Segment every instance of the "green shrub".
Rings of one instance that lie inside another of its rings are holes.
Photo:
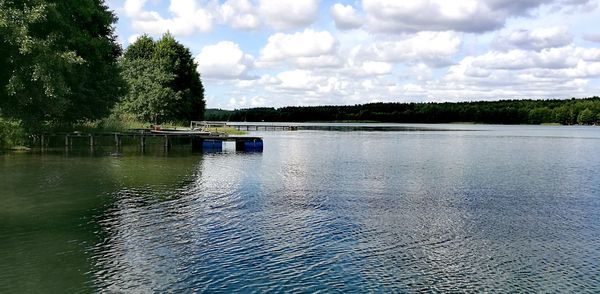
[[[17,146],[23,145],[26,140],[26,136],[24,130],[19,122],[12,120],[7,120],[0,117],[0,149],[4,149],[13,148]]]

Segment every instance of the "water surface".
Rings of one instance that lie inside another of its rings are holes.
[[[337,132],[311,131],[254,133],[264,137],[264,153],[242,153],[194,154],[183,152],[140,154],[136,152],[56,152],[0,155],[0,292],[185,291],[391,292],[448,291],[475,292],[599,292],[600,284],[600,127],[493,126],[435,125],[446,130],[379,132]]]

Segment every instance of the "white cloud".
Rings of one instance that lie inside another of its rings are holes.
[[[128,44],[132,44],[142,35],[138,34],[134,34],[130,36],[129,36],[127,40],[128,42]]]
[[[550,28],[545,28],[529,30],[525,29],[515,30],[505,33],[500,33],[494,41],[495,48],[505,49],[516,48],[532,50],[540,50],[548,48],[561,47],[568,45],[573,41],[573,37],[565,27],[548,27]]]
[[[300,1],[296,0],[259,0],[259,10],[266,23],[277,30],[287,30],[301,28],[305,27],[311,24],[316,20],[318,15],[319,1],[317,0],[304,0]]]
[[[583,36],[583,38],[587,41],[598,43],[600,43],[600,33],[595,33],[597,34],[592,33],[588,33]]]
[[[515,49],[507,52],[501,52],[493,51],[477,57],[474,59],[473,64],[479,67],[489,69],[504,69],[513,70],[533,68],[544,68],[555,69],[572,67],[576,65],[581,56],[574,55],[576,50],[572,47],[564,47],[560,48],[555,48],[545,49],[539,52],[533,51],[528,51]]]
[[[280,81],[278,87],[282,89],[291,90],[304,90],[304,91],[313,89],[319,81],[319,78],[315,77],[310,71],[304,70],[294,70],[290,71],[286,71],[278,74],[276,78]]]
[[[255,107],[268,106],[267,101],[268,100],[263,97],[257,96],[249,97],[244,95],[238,98],[233,98],[235,97],[230,98],[228,102],[227,108],[232,109],[237,109],[244,108]]]
[[[246,30],[252,30],[256,29],[260,27],[261,22],[259,18],[257,9],[250,1],[246,0],[227,0],[220,8],[219,12],[223,22],[231,26],[232,28]]]
[[[522,0],[518,1],[512,0],[413,0],[405,1],[389,0],[362,0],[362,5],[366,14],[369,26],[375,31],[384,32],[397,32],[434,31],[445,31],[449,30],[467,32],[482,32],[495,30],[503,27],[508,18],[527,15],[533,10],[543,5],[554,5],[565,9],[584,6],[589,6],[592,1],[584,0]]]
[[[204,43],[190,37],[181,39],[197,56],[198,68],[206,82],[209,107],[240,107],[363,103],[371,101],[427,101],[484,99],[565,97],[595,95],[600,87],[600,36],[593,25],[600,12],[597,0],[362,0],[351,1],[231,0],[114,0],[106,3],[115,7],[121,21],[131,25],[117,25],[121,42],[132,42],[142,33],[157,35],[168,30],[176,36],[190,36],[203,32],[209,34],[208,39],[223,40],[223,33],[234,42],[224,41],[201,48],[194,45]],[[317,22],[319,15],[327,18]],[[219,26],[231,27],[223,31]]]
[[[433,75],[432,72],[431,68],[425,64],[421,63],[412,66],[408,69],[406,79],[412,79],[420,81],[426,81],[431,80]]]
[[[362,25],[363,21],[357,14],[356,10],[350,5],[345,5],[337,3],[330,8],[330,13],[334,21],[337,28],[343,30],[360,28]]]
[[[213,45],[205,46],[200,53],[195,59],[198,65],[198,69],[203,78],[214,79],[245,79],[249,78],[247,72],[253,67],[253,58],[251,55],[245,54],[240,48],[238,44],[228,41],[223,41]]]
[[[386,62],[369,61],[367,61],[362,64],[362,69],[366,75],[385,75],[391,73],[394,65]]]
[[[385,0],[363,0],[362,3],[370,25],[374,30],[388,32],[398,32],[432,30],[437,31],[455,30],[459,31],[476,32],[492,30],[501,26],[507,16],[505,12],[492,10],[485,2],[473,0],[450,1],[440,0],[415,0],[407,1]]]
[[[335,52],[337,45],[337,41],[329,32],[325,31],[318,32],[311,29],[307,29],[302,32],[291,34],[276,33],[269,38],[266,45],[261,50],[260,58],[262,62],[274,62],[283,61],[295,58],[318,58],[324,56],[331,55]]]
[[[123,5],[123,9],[128,16],[132,16],[141,13],[145,4],[147,0],[126,0]]]
[[[235,29],[248,30],[254,30],[260,28],[261,22],[258,9],[248,0],[228,0],[221,4],[216,1],[178,0],[170,0],[169,11],[168,17],[156,11],[146,10],[145,7],[148,0],[126,0],[123,7],[123,11],[131,21],[132,28],[137,32],[158,35],[168,31],[173,34],[179,36],[189,36],[199,32],[204,33],[211,32],[216,24],[225,24]]]
[[[355,59],[359,61],[362,60],[368,60],[388,62],[425,63],[435,66],[444,66],[451,63],[450,57],[458,53],[461,45],[461,40],[457,34],[452,32],[420,32],[403,39],[396,41],[391,41],[375,42],[368,45],[359,45],[354,49]]]
[[[292,60],[296,67],[304,69],[309,68],[324,68],[322,69],[331,68],[339,68],[344,65],[344,61],[341,55],[334,54],[329,55],[324,55],[313,57],[300,57],[292,59]]]
[[[124,6],[124,11],[131,20],[134,31],[156,35],[164,33],[168,31],[175,35],[191,35],[197,31],[204,32],[212,31],[214,17],[212,12],[208,8],[199,6],[194,0],[171,0],[169,8],[171,18],[165,18],[159,13],[155,11],[149,11],[143,10],[147,0],[126,0]]]
[[[465,87],[491,91],[498,91],[502,90],[511,95],[505,97],[568,97],[562,94],[572,96],[578,93],[584,93],[589,79],[600,77],[600,59],[595,60],[596,57],[600,57],[596,49],[588,49],[571,46],[561,48],[545,49],[539,52],[534,51],[514,50],[507,52],[491,52],[478,56],[470,56],[465,58],[456,65],[452,66],[443,80],[447,85],[458,85]]]

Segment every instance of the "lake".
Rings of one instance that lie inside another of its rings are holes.
[[[600,127],[449,125],[408,125],[409,131],[308,131],[251,133],[264,138],[264,153],[237,153],[228,148],[222,153],[193,154],[183,150],[142,155],[136,150],[90,152],[86,150],[0,154],[0,292],[192,292],[503,292],[600,292]]]

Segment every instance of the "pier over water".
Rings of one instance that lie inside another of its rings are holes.
[[[102,146],[112,146],[119,148],[124,145],[137,145],[143,150],[150,144],[162,144],[166,150],[174,146],[189,146],[192,151],[202,151],[219,152],[223,150],[223,146],[225,142],[235,142],[235,151],[258,152],[263,152],[263,141],[261,137],[247,136],[231,136],[220,134],[208,134],[204,133],[180,131],[162,132],[158,133],[140,129],[129,132],[104,132],[86,133],[82,132],[62,133],[43,133],[32,137],[32,147],[41,149],[65,147],[69,148],[89,146],[91,148]]]

